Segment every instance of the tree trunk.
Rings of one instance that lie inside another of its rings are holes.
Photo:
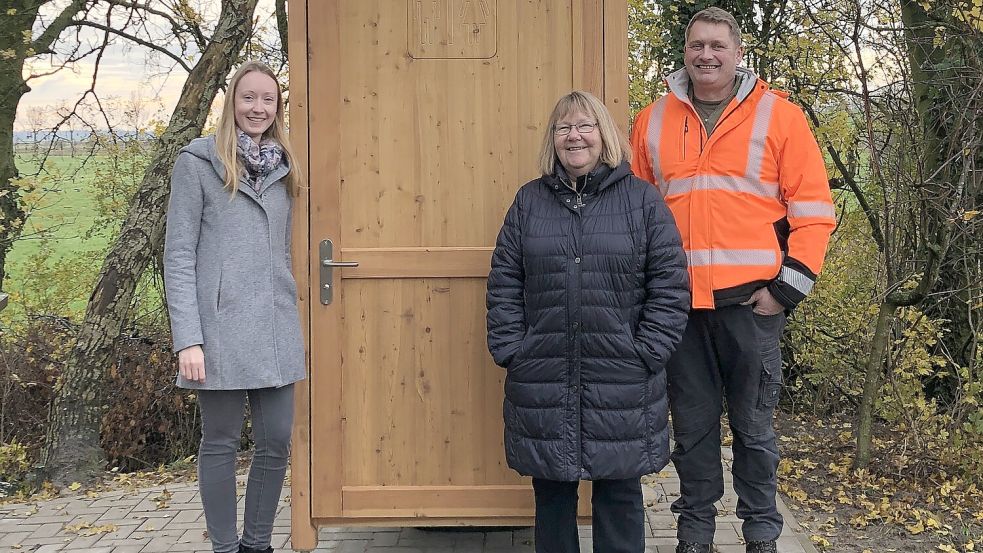
[[[979,33],[951,21],[951,2],[934,3],[928,12],[920,1],[906,0],[901,3],[914,95],[923,133],[923,174],[929,177],[925,193],[937,197],[963,198],[958,202],[965,211],[978,210],[983,202],[983,192],[979,188],[978,168],[983,160],[978,137],[983,102],[979,100],[978,84],[981,75]],[[948,322],[949,331],[941,339],[955,366],[971,367],[976,363],[976,332],[972,311],[978,310],[981,270],[978,262],[980,237],[978,228],[951,219],[959,214],[950,210],[934,215],[939,225],[961,226],[945,256],[939,282],[935,289],[936,303],[928,306],[928,315]],[[958,393],[960,382],[954,370],[951,376],[926,383],[926,392],[949,403]],[[945,29],[947,34],[942,41],[937,35],[938,29]]]
[[[871,457],[872,427],[874,412],[874,405],[879,394],[885,358],[890,342],[890,335],[896,316],[897,306],[887,297],[881,304],[878,315],[865,372],[865,378],[862,397],[859,409],[856,455],[853,465],[854,469],[866,467],[869,463]]]
[[[119,236],[105,259],[77,338],[56,388],[56,398],[51,406],[41,476],[59,485],[89,479],[103,469],[104,457],[100,448],[100,427],[104,406],[105,377],[114,344],[130,314],[131,301],[138,281],[163,240],[170,174],[179,149],[200,135],[213,100],[235,63],[252,30],[252,18],[258,0],[223,0],[220,18],[214,35],[187,79],[168,126],[161,138],[141,184],[133,199]]]
[[[30,33],[37,17],[37,7],[31,10],[21,6],[14,6],[15,15],[0,14],[0,52],[13,52],[13,58],[0,63],[0,98],[4,99],[0,104],[0,290],[2,290],[6,272],[5,267],[6,257],[14,242],[19,236],[26,216],[19,202],[20,194],[13,182],[18,176],[15,164],[13,141],[13,128],[20,99],[30,90],[23,78],[22,73],[29,45],[24,43],[24,31]]]
[[[39,54],[50,52],[51,46],[70,23],[73,17],[85,7],[88,0],[73,0],[52,20],[36,39],[32,38],[40,8],[47,2],[34,0],[8,0],[0,14],[0,51],[7,56],[0,61],[0,144],[0,290],[2,290],[6,272],[6,256],[21,233],[27,215],[20,204],[20,192],[11,182],[19,176],[15,164],[13,144],[13,127],[20,99],[30,90],[22,75],[26,59]]]

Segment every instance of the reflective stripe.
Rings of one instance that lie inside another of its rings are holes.
[[[650,113],[647,137],[649,154],[652,166],[652,171],[656,181],[655,183],[665,197],[667,192],[667,187],[663,173],[660,164],[660,140],[665,111],[668,101],[668,97],[664,96],[654,104]]]
[[[814,280],[808,276],[790,267],[782,266],[779,276],[779,280],[793,287],[804,295],[808,294],[815,284]]]
[[[686,251],[688,262],[691,267],[715,265],[762,266],[772,266],[776,264],[776,251],[763,249],[704,249]]]
[[[709,175],[700,177],[689,177],[681,179],[674,179],[668,183],[666,195],[683,194],[695,190],[721,190],[738,193],[746,193],[762,197],[779,199],[779,186],[775,184],[768,184],[755,180],[742,177]]]
[[[748,158],[745,174],[749,180],[760,180],[762,163],[765,152],[765,146],[776,97],[773,93],[765,93],[757,105],[748,150]]]
[[[835,219],[835,209],[831,203],[819,201],[791,201],[788,205],[788,215],[793,218],[802,217],[819,217]]]

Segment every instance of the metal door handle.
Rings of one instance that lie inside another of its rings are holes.
[[[333,259],[333,243],[328,239],[320,241],[319,250],[320,266],[320,300],[323,305],[328,305],[332,303],[333,297],[333,287],[332,285],[334,268],[351,268],[358,267],[359,263],[356,261],[337,261]]]

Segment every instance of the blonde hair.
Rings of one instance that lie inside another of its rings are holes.
[[[724,24],[728,26],[731,37],[734,41],[737,47],[742,47],[742,33],[740,27],[732,14],[722,8],[716,7],[710,7],[702,10],[693,15],[686,27],[684,35],[684,40],[688,42],[690,31],[695,22],[700,21],[712,24]]]
[[[272,140],[279,144],[289,165],[289,172],[285,178],[285,182],[288,193],[293,194],[302,186],[302,174],[297,156],[289,142],[285,121],[285,109],[282,90],[275,74],[269,66],[259,61],[246,61],[234,73],[228,85],[221,114],[217,124],[216,139],[216,152],[225,169],[224,185],[234,196],[238,189],[239,177],[245,173],[244,163],[239,159],[237,147],[237,126],[235,120],[235,93],[239,82],[246,74],[256,71],[272,78],[277,85],[277,109],[274,121],[264,133],[263,138]]]
[[[605,105],[596,97],[589,92],[576,90],[569,93],[560,98],[552,111],[544,134],[540,156],[540,169],[543,175],[553,175],[558,160],[554,142],[554,129],[558,121],[571,113],[580,112],[592,117],[597,121],[597,130],[600,134],[602,145],[600,161],[613,169],[623,162],[631,160],[631,152],[627,136],[618,128]]]

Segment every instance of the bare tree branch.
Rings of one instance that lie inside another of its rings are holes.
[[[47,27],[38,38],[32,42],[32,48],[37,54],[46,53],[52,53],[51,46],[58,37],[71,23],[76,14],[84,8],[89,0],[73,0],[69,5],[65,7],[53,21]]]
[[[122,31],[102,24],[90,21],[73,21],[71,25],[82,27],[92,27],[115,35],[165,55],[173,60],[190,74],[192,68],[179,56],[162,47],[145,40]]]

